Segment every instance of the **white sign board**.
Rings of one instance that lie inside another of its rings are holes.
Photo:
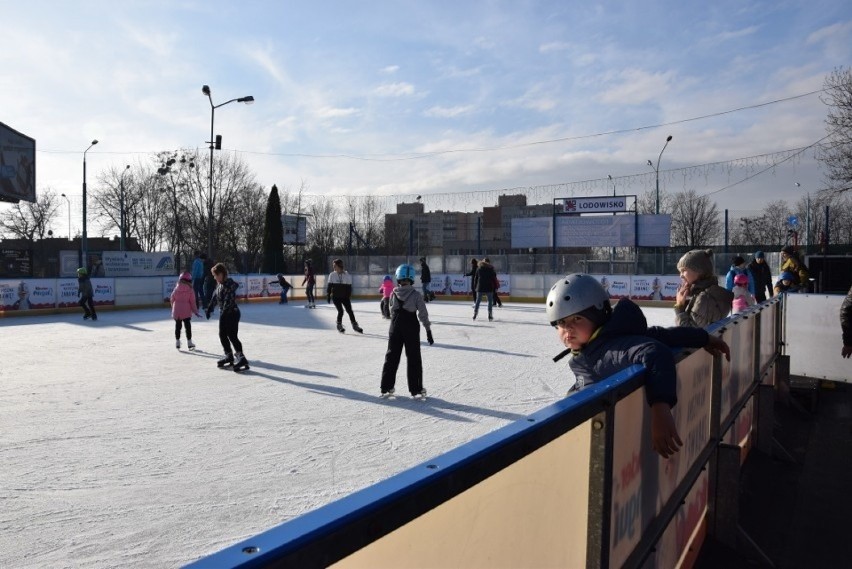
[[[567,198],[554,199],[554,207],[557,214],[605,213],[623,212],[627,211],[627,198],[623,196],[614,196],[610,197]]]

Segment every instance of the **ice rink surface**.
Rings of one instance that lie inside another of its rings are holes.
[[[512,304],[494,310],[495,322],[488,322],[484,305],[474,322],[471,302],[439,301],[428,304],[436,344],[429,347],[421,330],[426,402],[408,397],[404,354],[397,377],[395,401],[378,398],[380,377],[387,341],[388,321],[381,319],[378,301],[359,301],[353,306],[364,335],[354,333],[345,317],[346,334],[335,331],[336,310],[326,303],[307,311],[303,302],[243,304],[240,337],[252,369],[238,374],[215,366],[223,351],[218,340],[218,313],[209,321],[193,319],[194,352],[175,349],[173,321],[167,308],[100,312],[98,322],[84,321],[81,313],[1,318],[3,364],[0,368],[0,568],[49,568],[178,567],[379,481],[534,412],[564,396],[573,379],[566,359],[554,364],[551,358],[563,349],[546,319],[543,304]],[[643,309],[650,324],[671,325],[674,317],[670,309]]]

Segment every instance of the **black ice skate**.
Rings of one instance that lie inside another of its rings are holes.
[[[352,322],[352,329],[358,333],[363,334],[363,329],[359,326],[357,322]]]
[[[338,332],[343,333],[345,333],[345,329],[340,321],[337,324],[337,328]]]
[[[232,353],[227,353],[224,358],[217,361],[217,366],[220,368],[228,367],[234,364],[234,357]]]
[[[245,357],[241,352],[237,357],[237,361],[233,365],[233,371],[237,372],[250,369],[249,363]]]

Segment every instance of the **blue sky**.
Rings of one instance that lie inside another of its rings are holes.
[[[207,146],[211,108],[200,87],[209,84],[216,104],[251,93],[255,105],[231,104],[216,111],[215,131],[223,135],[225,150],[240,152],[264,186],[295,189],[303,182],[311,194],[392,196],[391,201],[409,201],[421,194],[428,208],[471,210],[494,204],[501,189],[559,185],[558,196],[612,194],[611,174],[619,193],[640,194],[654,187],[654,172],[645,162],[656,159],[668,135],[673,135],[661,162],[661,187],[670,193],[694,188],[698,194],[712,193],[721,208],[756,210],[769,199],[792,200],[825,186],[812,150],[721,192],[773,163],[771,158],[739,160],[809,146],[825,135],[825,107],[817,94],[697,120],[688,120],[819,91],[831,69],[852,64],[852,3],[844,0],[741,2],[531,2],[515,1],[229,2],[213,1],[35,1],[3,3],[4,32],[0,38],[0,120],[37,140],[37,186],[80,196],[82,152],[94,137],[101,142],[88,153],[89,183],[103,167],[133,165],[155,151]],[[548,191],[530,191],[531,202],[549,202]]]

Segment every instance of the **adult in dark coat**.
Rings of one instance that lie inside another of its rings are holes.
[[[843,346],[842,351],[842,357],[849,358],[852,354],[852,287],[850,287],[846,297],[841,306],[840,313],[840,319],[842,331]]]
[[[754,293],[756,301],[760,303],[773,296],[773,288],[770,268],[765,261],[765,257],[763,251],[756,251],[753,260],[749,263],[748,267],[754,280]]]
[[[479,307],[483,296],[487,298],[488,317],[489,321],[493,321],[492,309],[493,307],[494,287],[496,279],[496,271],[486,258],[478,263],[477,271],[474,278],[476,294],[473,319],[475,320],[478,314]]]
[[[478,260],[472,257],[471,262],[471,267],[470,272],[464,273],[464,277],[470,277],[471,289],[471,294],[474,301],[476,300],[476,293],[475,278],[476,272],[478,268]]]
[[[421,272],[420,279],[422,287],[422,296],[425,302],[428,302],[434,299],[434,295],[430,290],[431,276],[431,272],[424,256],[419,259]]]

